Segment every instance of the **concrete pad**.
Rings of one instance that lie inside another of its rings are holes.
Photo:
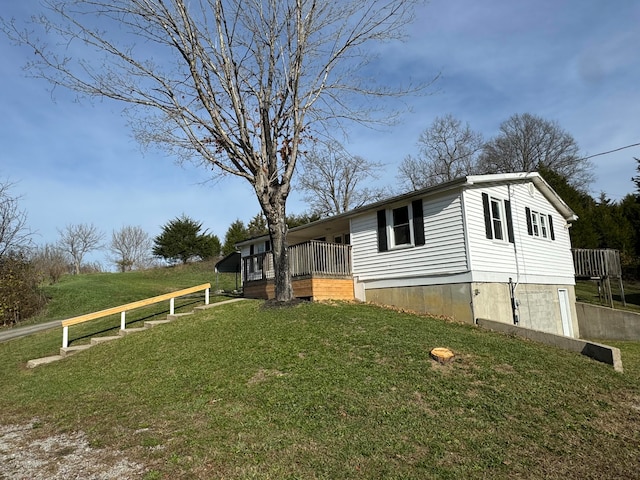
[[[178,319],[185,316],[190,316],[194,314],[193,310],[192,312],[187,312],[174,314],[170,314],[166,317],[169,321]]]
[[[235,298],[231,299],[219,302],[211,303],[207,305],[203,305],[195,307],[194,310],[208,310],[208,309],[223,305],[234,303],[247,300],[244,298]]]
[[[119,330],[119,335],[122,336],[135,333],[140,332],[147,330],[147,328],[143,327],[139,327],[141,328],[131,328],[123,330]]]
[[[42,358],[30,360],[26,363],[27,368],[34,368],[38,366],[51,363],[63,359],[64,357],[60,355],[56,355],[54,356],[44,357]]]
[[[145,321],[144,324],[145,328],[150,328],[158,325],[170,323],[172,321],[168,319],[166,320],[161,320],[149,321]]]
[[[64,357],[89,349],[93,345],[89,344],[85,344],[87,345],[79,345],[70,347],[62,348],[60,350],[60,355]]]
[[[91,345],[95,345],[101,343],[105,343],[114,340],[122,338],[121,336],[106,336],[102,337],[93,337],[91,340]]]

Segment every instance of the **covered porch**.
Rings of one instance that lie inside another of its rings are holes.
[[[332,243],[315,240],[311,240],[289,247],[288,252],[294,293],[295,297],[313,300],[354,300],[354,288],[352,275],[351,246],[347,244]],[[244,296],[249,298],[274,299],[274,274],[272,253],[269,251],[247,256],[242,258],[242,273]]]

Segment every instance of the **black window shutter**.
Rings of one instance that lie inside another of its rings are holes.
[[[514,234],[512,216],[511,205],[509,200],[504,200],[505,208],[506,220],[507,226],[508,240],[510,243],[514,243]]]
[[[551,240],[555,240],[555,236],[554,232],[552,216],[550,215],[548,215],[549,230],[550,232]]]
[[[531,215],[531,211],[529,207],[525,207],[526,216],[527,228],[528,235],[533,235],[533,231]]]
[[[381,210],[377,212],[377,217],[378,249],[379,252],[383,252],[388,250],[387,238],[386,219],[386,210]]]
[[[265,251],[271,251],[271,243],[268,239],[265,243]]]
[[[412,222],[413,222],[414,240],[416,246],[420,246],[425,245],[424,223],[423,210],[423,204],[422,199],[412,201],[412,213],[413,217]]]
[[[489,198],[487,193],[482,193],[482,197],[484,213],[485,229],[487,239],[493,239],[492,221],[490,211]]]
[[[254,244],[250,245],[250,250],[249,254],[252,255],[254,255],[254,245],[252,245]]]

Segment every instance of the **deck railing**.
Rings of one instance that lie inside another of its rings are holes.
[[[597,278],[610,276],[616,278],[621,277],[621,267],[619,251],[611,249],[572,249],[575,271],[575,275],[579,277],[584,277]]]
[[[290,269],[293,278],[310,275],[347,277],[351,275],[352,271],[351,256],[351,245],[339,244],[311,240],[307,242],[291,246],[288,251]],[[242,258],[242,269],[244,281],[270,280],[274,278],[273,257],[271,252],[265,252]]]
[[[63,333],[62,348],[68,348],[68,330],[69,326],[120,313],[121,315],[121,330],[125,330],[126,326],[126,312],[142,307],[169,300],[169,314],[174,316],[175,310],[175,298],[204,290],[205,294],[205,305],[209,304],[210,283],[206,283],[201,285],[157,296],[115,307],[75,317],[62,321]]]

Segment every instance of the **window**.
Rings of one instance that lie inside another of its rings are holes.
[[[553,226],[553,220],[551,215],[531,210],[528,206],[525,209],[527,225],[527,234],[534,237],[555,240],[555,236]]]
[[[378,237],[378,251],[383,252],[397,247],[416,246],[425,245],[424,224],[422,200],[416,200],[411,203],[394,208],[377,211]],[[349,243],[350,239],[345,239],[345,243]]]
[[[539,236],[539,228],[538,224],[540,216],[537,212],[532,212],[532,216],[531,218],[533,231],[533,235],[535,236]]]
[[[487,193],[482,193],[486,238],[503,241],[507,238],[510,243],[514,242],[512,218],[510,201],[494,197],[490,197]]]
[[[546,218],[548,218],[544,215],[540,215],[540,232],[542,237],[544,238],[548,238],[548,231],[546,223]]]
[[[259,273],[263,270],[264,254],[267,252],[271,251],[271,241],[264,241],[266,242],[250,245],[249,255],[254,257],[249,261],[249,273]]]
[[[411,234],[411,229],[409,221],[410,216],[409,211],[409,206],[404,206],[392,210],[392,223],[391,227],[393,232],[393,246],[409,245],[412,243]]]
[[[493,238],[500,240],[504,239],[503,217],[502,208],[502,201],[494,198],[490,198],[491,206],[491,217],[493,233]]]

